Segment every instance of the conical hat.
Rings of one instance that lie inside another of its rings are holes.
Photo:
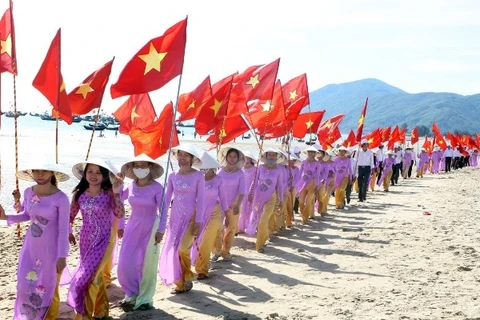
[[[201,158],[203,150],[201,150],[194,146],[189,144],[184,144],[172,148],[172,155],[176,160],[178,151],[183,151],[193,156],[192,166],[197,168],[201,166]]]
[[[51,160],[41,157],[36,157],[27,164],[24,168],[16,173],[16,178],[27,181],[34,181],[32,173],[33,170],[44,170],[53,172],[58,182],[63,182],[69,180],[69,175],[63,172],[55,162]]]
[[[220,150],[219,154],[218,155],[218,161],[222,164],[220,165],[224,166],[227,164],[226,160],[226,156],[228,152],[230,149],[234,149],[238,151],[239,153],[239,159],[237,165],[240,169],[241,168],[244,166],[245,162],[245,156],[243,152],[241,151],[239,147],[229,146],[223,146]]]
[[[198,167],[198,169],[212,169],[221,167],[221,164],[211,155],[207,152],[206,151],[202,154],[201,159],[201,166]]]
[[[261,162],[265,163],[266,161],[266,156],[265,158],[266,153],[272,152],[278,154],[277,159],[277,164],[282,164],[285,160],[286,159],[282,152],[278,149],[274,148],[270,148],[272,147],[265,149],[262,153],[260,159]]]
[[[108,160],[105,160],[101,158],[92,158],[92,159],[85,161],[80,162],[76,164],[72,167],[72,171],[74,175],[77,179],[81,180],[84,175],[84,171],[87,164],[92,164],[97,165],[106,169],[109,171],[109,177],[111,182],[115,181],[118,172],[114,165]]]
[[[123,164],[121,168],[121,172],[127,177],[133,180],[137,178],[134,173],[133,168],[134,162],[138,162],[143,161],[150,163],[150,174],[152,178],[152,179],[156,179],[160,178],[163,174],[164,172],[164,168],[158,163],[150,157],[149,156],[144,154],[141,154],[136,157]]]
[[[248,150],[244,152],[244,156],[249,158],[253,160],[253,161],[255,165],[258,161],[259,157],[258,151],[256,152],[249,150]]]

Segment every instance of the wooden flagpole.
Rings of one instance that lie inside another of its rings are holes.
[[[14,73],[13,78],[13,94],[14,122],[14,132],[15,154],[15,172],[18,173],[18,138],[18,123],[17,110],[16,87],[16,77]],[[21,201],[17,200],[15,202],[15,206],[17,213],[20,212],[20,202]],[[15,174],[15,179],[16,191],[20,192],[19,191],[19,181],[16,175]],[[17,225],[17,237],[21,237],[21,228],[19,222]]]
[[[98,122],[98,121],[100,114],[101,107],[99,107],[97,113],[92,130],[91,138],[90,139],[88,148],[87,153],[85,159],[85,161],[88,161],[89,156],[91,149],[91,147],[93,142],[95,130],[97,126]]]

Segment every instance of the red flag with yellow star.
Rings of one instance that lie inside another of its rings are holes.
[[[39,71],[33,81],[33,86],[45,96],[51,104],[53,108],[52,114],[55,116],[57,115],[70,125],[72,122],[72,115],[67,94],[65,88],[65,86],[61,72],[61,29],[58,29],[57,33],[52,41],[48,51]]]
[[[357,141],[354,133],[351,129],[346,139],[343,141],[342,146],[349,148],[356,145],[357,143]]]
[[[249,122],[259,135],[265,134],[267,130],[267,127],[285,121],[285,109],[283,101],[283,94],[281,85],[280,80],[277,80],[272,98],[268,100],[257,100],[249,106],[248,116],[246,117]]]
[[[368,141],[369,145],[369,149],[372,149],[380,146],[382,142],[382,134],[381,129],[378,128],[376,129],[370,133],[364,136],[363,139],[365,139]]]
[[[106,86],[108,82],[114,58],[99,69],[90,75],[78,86],[69,93],[68,97],[71,109],[73,115],[81,115],[86,114],[96,108],[100,108]]]
[[[268,64],[257,66],[252,66],[246,69],[243,73],[236,75],[233,81],[236,84],[233,91],[233,95],[242,95],[247,102],[255,99],[264,100],[268,100],[272,99],[275,83],[277,77],[280,60],[279,58]]]
[[[234,75],[230,75],[214,84],[212,87],[212,96],[203,106],[195,121],[195,129],[199,135],[205,135],[215,128],[222,125],[227,114],[227,109]]]
[[[165,106],[160,115],[157,121],[144,128],[140,128],[136,127],[131,130],[130,135],[131,140],[134,147],[134,154],[137,156],[143,153],[154,159],[156,159],[166,153],[170,147],[170,139],[172,136],[172,143],[171,148],[179,145],[178,135],[173,116],[174,116],[173,105],[171,102]]]
[[[309,133],[315,133],[319,126],[325,112],[325,110],[320,111],[312,112],[302,114],[298,116],[293,126],[293,137],[302,139]]]
[[[318,139],[322,141],[330,141],[329,136],[333,135],[334,133],[336,134],[335,130],[339,125],[341,121],[345,118],[345,114],[339,114],[327,120],[320,125],[317,131]]]
[[[110,89],[112,99],[123,96],[150,92],[158,89],[162,87],[174,78],[182,73],[185,53],[187,18],[177,23],[171,27],[161,36],[151,40],[141,48],[127,64],[122,71],[116,83],[112,84]]]
[[[0,21],[0,44],[1,48],[0,61],[0,73],[7,72],[17,75],[16,55],[15,44],[15,37],[13,15],[12,11],[13,7],[12,1],[10,1],[10,6],[5,12]]]
[[[412,129],[411,134],[411,144],[413,145],[418,142],[419,139],[418,134],[418,127],[414,127],[416,128]]]
[[[442,150],[446,150],[447,149],[447,145],[445,140],[442,135],[438,127],[435,122],[432,125],[432,132],[433,132],[436,139],[436,143]]]
[[[380,129],[381,138],[382,142],[388,141],[392,130],[391,131],[391,127],[388,127]]]
[[[361,114],[358,124],[356,136],[357,138],[357,142],[361,142],[362,138],[363,130],[366,114],[368,103],[368,97],[367,97],[363,108]]]
[[[303,106],[309,105],[309,96],[307,80],[306,73],[305,73],[292,79],[287,82],[282,86],[284,103],[287,108],[296,102],[301,98]]]
[[[148,92],[143,94],[133,95],[113,113],[114,117],[120,122],[119,131],[124,134],[128,134],[135,128],[141,129],[150,126],[154,121],[156,117],[156,113]]]
[[[224,123],[217,127],[214,134],[210,135],[207,139],[207,141],[218,146],[219,145],[225,144],[229,142],[242,135],[249,130],[248,126],[245,122],[241,115],[234,115],[236,116],[226,118]]]
[[[197,117],[201,109],[206,102],[211,99],[212,93],[211,83],[210,80],[210,76],[207,76],[197,88],[191,92],[182,94],[179,96],[177,110],[182,115],[178,118],[177,122],[185,121],[193,119]]]

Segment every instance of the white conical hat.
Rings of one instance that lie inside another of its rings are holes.
[[[245,156],[243,152],[241,151],[240,147],[230,145],[226,145],[221,148],[219,153],[218,156],[218,160],[221,164],[223,166],[227,165],[226,160],[226,156],[230,149],[234,149],[238,151],[239,155],[239,159],[237,165],[240,169],[244,166],[245,162]]]
[[[201,157],[201,165],[197,168],[200,169],[212,169],[221,167],[221,164],[211,155],[207,152],[205,150]]]
[[[254,164],[258,163],[259,155],[258,151],[246,150],[248,151],[244,151],[244,156],[249,158],[253,160]]]
[[[319,151],[316,147],[312,146],[309,146],[307,149],[303,150],[304,155],[305,154],[308,154],[308,151],[312,151],[318,153]]]
[[[285,161],[285,157],[282,152],[278,149],[270,147],[269,147],[262,152],[260,159],[260,161],[265,163],[266,158],[265,155],[267,153],[271,152],[276,153],[278,154],[277,159],[277,164],[281,164]]]
[[[69,175],[63,172],[57,164],[52,160],[45,157],[34,157],[24,168],[16,173],[16,178],[27,181],[34,181],[32,174],[32,170],[41,170],[52,171],[56,178],[57,182],[63,182],[69,180]]]
[[[86,161],[83,161],[76,164],[72,167],[72,171],[74,175],[77,179],[81,180],[84,175],[84,171],[87,164],[92,164],[97,165],[104,168],[108,170],[109,172],[110,179],[112,183],[116,178],[116,176],[118,172],[114,165],[108,160],[107,160],[100,158],[93,158]]]
[[[121,172],[127,177],[131,179],[136,179],[136,177],[134,173],[133,172],[133,168],[134,162],[144,161],[149,163],[151,164],[150,169],[150,174],[152,178],[152,179],[156,179],[160,178],[163,174],[164,172],[164,168],[158,163],[150,157],[149,156],[144,154],[141,154],[123,164],[121,168]]]
[[[201,166],[201,158],[203,150],[201,150],[194,146],[190,144],[182,144],[171,149],[172,155],[176,160],[178,151],[182,151],[188,153],[193,156],[192,166],[197,167],[197,168]]]

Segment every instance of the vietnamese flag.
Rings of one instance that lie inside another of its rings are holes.
[[[119,132],[124,134],[128,134],[135,128],[143,129],[149,126],[155,121],[156,115],[152,102],[148,93],[147,93],[130,96],[128,100],[113,113],[114,117],[120,122]]]
[[[210,76],[207,76],[201,83],[198,87],[191,92],[182,94],[179,96],[177,110],[181,115],[176,122],[179,122],[189,120],[196,118],[200,112],[204,104],[210,99],[212,95],[212,91],[210,79]]]
[[[411,144],[413,145],[418,142],[419,139],[418,134],[418,127],[414,127],[416,128],[412,129],[411,134]]]
[[[270,100],[273,95],[275,83],[277,76],[280,61],[280,57],[274,61],[266,65],[254,66],[249,67],[242,73],[235,76],[233,82],[237,84],[232,92],[239,95],[243,94],[247,102],[255,99],[264,100]]]
[[[105,89],[109,79],[114,58],[99,69],[90,75],[78,86],[69,93],[68,97],[72,113],[75,115],[81,115],[86,114],[96,108],[99,108],[101,105]]]
[[[321,111],[306,113],[299,115],[294,124],[292,133],[293,137],[302,139],[309,133],[315,133],[317,130],[322,120],[323,116],[326,111],[323,110]]]
[[[7,72],[17,75],[17,70],[15,38],[14,26],[13,15],[13,4],[10,0],[10,6],[5,12],[0,21],[0,45],[1,49],[0,60],[0,73]]]
[[[355,138],[355,133],[351,129],[347,137],[343,142],[342,145],[347,148],[349,148],[356,145],[357,143],[356,136]]]
[[[366,135],[362,138],[367,139],[369,146],[370,150],[371,149],[378,147],[382,144],[382,136],[381,129],[377,128],[369,134]]]
[[[361,114],[358,124],[356,138],[357,136],[357,142],[361,142],[362,138],[363,130],[366,114],[368,103],[368,97],[367,97],[363,108]]]
[[[129,134],[134,148],[134,154],[137,156],[143,153],[154,159],[156,159],[166,153],[167,153],[170,147],[174,147],[179,145],[178,135],[174,120],[173,104],[171,102],[165,106],[157,121],[144,128],[139,128],[137,127],[133,128]],[[172,143],[170,146],[170,141],[172,138]]]
[[[282,87],[284,103],[287,108],[294,103],[300,99],[304,100],[302,101],[303,105],[305,106],[309,104],[309,98],[308,85],[307,80],[306,73],[304,73],[292,79],[285,83]]]
[[[442,150],[446,150],[447,149],[447,145],[438,127],[435,122],[432,125],[432,132],[433,132],[436,139],[436,143]]]
[[[227,114],[227,109],[232,85],[233,75],[230,75],[216,83],[212,87],[212,96],[203,106],[195,121],[195,129],[199,135],[205,135],[215,128],[222,124]]]
[[[111,85],[110,91],[113,99],[123,96],[150,92],[161,88],[171,80],[182,73],[185,53],[187,18],[177,23],[171,27],[161,36],[153,39],[143,46],[126,65],[122,71],[117,82]]]
[[[65,88],[65,86],[61,72],[61,29],[58,29],[57,33],[52,41],[44,61],[33,82],[33,86],[45,96],[51,104],[53,108],[52,114],[61,118],[70,125],[72,122],[72,115],[67,94]]]
[[[385,127],[387,128],[380,129],[381,138],[382,142],[388,141],[391,133],[391,127]]]
[[[319,140],[324,141],[330,141],[330,140],[329,136],[333,135],[337,135],[335,131],[339,125],[341,121],[345,118],[345,114],[339,114],[323,122],[319,127],[317,131],[317,135]]]
[[[207,141],[218,146],[229,142],[242,135],[249,130],[248,126],[245,122],[241,115],[236,115],[232,117],[227,117],[224,122],[220,125],[216,127],[215,133],[211,135],[207,138]]]
[[[275,86],[274,93],[272,99],[266,100],[257,100],[249,107],[248,116],[248,120],[253,128],[255,128],[259,135],[265,134],[268,127],[279,123],[285,121],[285,109],[283,99],[282,85],[278,79]]]

